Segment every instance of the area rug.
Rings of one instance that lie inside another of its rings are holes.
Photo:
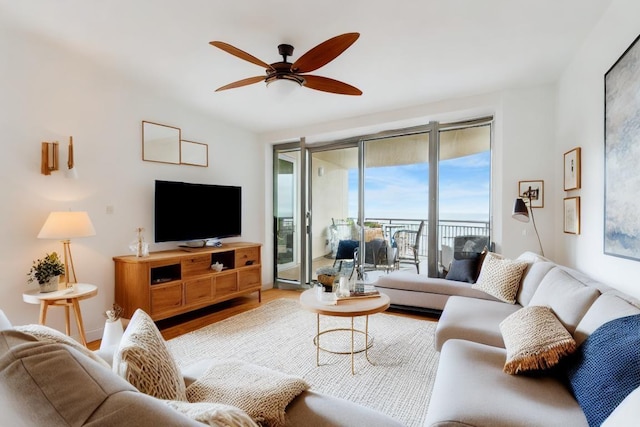
[[[306,311],[295,300],[279,299],[264,304],[257,308],[202,328],[168,341],[169,348],[175,356],[179,366],[185,366],[204,358],[239,359],[304,378],[314,390],[355,402],[387,414],[407,426],[422,426],[425,417],[437,367],[439,354],[435,351],[433,342],[436,323],[432,322],[382,313],[369,316],[369,332],[373,337],[373,344],[368,351],[369,363],[362,352],[354,355],[355,376],[351,374],[351,363],[349,355],[320,352],[320,366],[316,366],[316,350],[313,340],[316,330],[316,314]],[[320,316],[321,329],[350,327],[350,318]],[[355,318],[356,329],[364,329],[365,317]],[[331,343],[323,334],[322,347],[340,343]],[[357,348],[364,346],[364,336],[358,336]]]

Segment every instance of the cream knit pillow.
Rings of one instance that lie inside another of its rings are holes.
[[[301,378],[290,375],[238,360],[220,360],[212,362],[208,370],[187,388],[187,398],[189,402],[215,402],[234,406],[243,410],[255,421],[260,425],[272,427],[280,427],[286,425],[285,409],[290,402],[301,393],[309,388],[308,384]]]
[[[522,275],[529,263],[523,261],[516,261],[504,258],[492,252],[488,252],[485,257],[477,282],[471,287],[485,292],[504,302],[515,304],[517,293]]]
[[[556,365],[560,359],[576,350],[576,342],[549,307],[541,306],[527,306],[517,311],[506,318],[499,324],[507,353],[506,361],[503,369],[505,373],[516,374],[527,371],[547,369]]]
[[[113,358],[113,370],[143,393],[165,400],[186,400],[185,383],[180,371],[161,334],[154,322],[143,310],[137,309],[134,313],[123,335],[120,345]]]

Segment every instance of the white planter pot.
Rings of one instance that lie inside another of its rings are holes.
[[[58,289],[60,276],[55,276],[51,278],[50,277],[49,281],[43,284],[40,284],[40,292],[44,293],[49,292],[57,291]]]
[[[103,350],[110,347],[119,345],[121,339],[123,335],[123,328],[122,323],[120,318],[114,321],[106,320],[103,335],[100,347],[101,350]]]

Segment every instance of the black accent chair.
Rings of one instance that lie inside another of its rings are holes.
[[[348,262],[353,263],[359,246],[359,240],[345,239],[339,241],[333,265],[334,268],[338,262],[339,264],[338,271],[341,271],[343,262]]]

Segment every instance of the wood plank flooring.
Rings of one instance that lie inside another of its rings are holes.
[[[244,296],[199,310],[157,322],[157,324],[164,338],[168,340],[227,318],[258,307],[261,305],[258,301],[257,293],[248,296]],[[283,298],[298,300],[302,291],[293,289],[270,289],[262,292],[262,304],[273,300]],[[437,321],[436,317],[425,314],[394,309],[390,309],[385,313],[429,321]],[[88,343],[88,348],[92,350],[98,349],[100,345],[100,340]]]

